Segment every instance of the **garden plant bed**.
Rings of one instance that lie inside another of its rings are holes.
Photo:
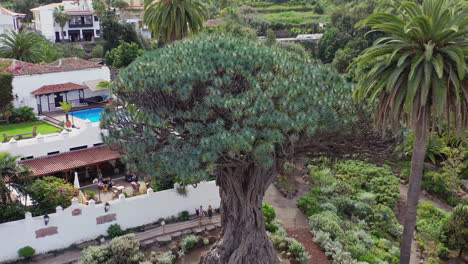
[[[33,121],[35,122],[13,123],[5,124],[0,124],[0,142],[4,142],[3,141],[4,138],[2,133],[6,133],[7,135],[11,135],[25,133],[32,132],[34,126],[37,126],[37,133],[42,135],[55,133],[60,131],[62,130],[58,128],[41,121]],[[33,136],[31,135],[27,136],[23,136],[23,138],[29,138]]]

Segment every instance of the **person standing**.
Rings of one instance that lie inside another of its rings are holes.
[[[199,226],[201,226],[201,223],[203,215],[204,214],[202,205],[201,204],[198,210]]]
[[[207,211],[207,213],[211,224],[212,215],[213,213],[213,209],[211,205],[209,205]]]

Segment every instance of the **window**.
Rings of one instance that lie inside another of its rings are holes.
[[[50,152],[46,155],[55,155],[60,153],[60,151],[56,151],[52,152]]]
[[[95,22],[99,21],[97,16],[94,16],[94,21],[97,21]]]
[[[103,145],[105,143],[97,143],[92,145],[94,146],[94,147]]]
[[[24,157],[19,160],[29,160],[34,158],[34,156],[27,156],[29,157]]]
[[[91,15],[86,15],[82,16],[72,16],[69,23],[69,27],[73,28],[80,27],[92,27],[93,25],[93,16]]]
[[[83,145],[85,146],[81,146],[68,149],[71,151],[73,151],[80,150],[88,148],[87,147],[87,145]]]

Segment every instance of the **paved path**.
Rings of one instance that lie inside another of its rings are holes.
[[[296,203],[299,198],[309,192],[309,184],[305,182],[299,174],[296,177],[298,192],[294,198],[288,199],[283,196],[273,184],[267,190],[264,198],[264,202],[268,203],[274,207],[276,211],[276,218],[282,221],[289,236],[293,236],[304,245],[311,256],[311,264],[332,264],[322,250],[313,240],[313,236],[310,231],[310,227],[306,218],[302,212],[297,207]]]
[[[136,239],[141,242],[147,240],[151,239],[167,234],[183,231],[189,229],[194,229],[199,227],[199,223],[198,219],[188,221],[166,225],[164,232],[162,227],[155,228],[150,230],[135,234]],[[31,263],[40,264],[63,264],[74,263],[78,262],[81,256],[81,250],[77,249],[66,251],[62,254],[55,256],[55,257],[33,262]],[[211,221],[207,218],[203,219],[202,222],[203,229],[207,226],[220,224],[220,215],[214,215]]]

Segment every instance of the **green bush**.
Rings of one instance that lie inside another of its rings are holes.
[[[105,61],[106,65],[109,65],[118,68],[126,67],[127,66],[144,53],[144,51],[139,47],[137,43],[132,43],[122,42],[118,47],[113,49],[109,51],[105,54]]]
[[[450,250],[441,243],[439,243],[438,248],[436,253],[438,257],[444,260],[447,260],[449,256],[450,252]]]
[[[98,44],[99,45],[96,45],[93,49],[91,53],[94,58],[102,58],[103,56],[103,46]]]
[[[13,80],[13,74],[0,72],[0,115],[2,114],[10,108],[12,104],[13,98],[14,100],[13,93],[13,88],[12,84]],[[10,65],[0,62],[0,71],[4,71],[2,70]]]
[[[175,262],[176,258],[176,256],[171,252],[173,251],[166,251],[162,253],[151,252],[151,263],[166,264],[172,264]]]
[[[60,206],[65,209],[71,205],[71,201],[73,197],[77,195],[77,190],[70,183],[63,179],[51,176],[47,176],[40,179],[34,181],[26,187],[26,191],[30,196],[32,198],[36,213],[40,215],[55,212],[57,206]]]
[[[189,220],[189,216],[190,216],[188,211],[183,211],[179,213],[179,218],[181,221],[185,221]]]
[[[198,236],[194,235],[189,235],[185,237],[184,237],[181,242],[181,248],[180,252],[183,254],[185,254],[191,249],[195,247],[198,242],[200,238]]]
[[[115,238],[123,235],[126,233],[121,229],[120,225],[116,224],[113,224],[108,227],[107,232],[110,238]]]
[[[27,107],[21,107],[17,108],[13,108],[11,112],[10,121],[14,123],[24,122],[33,121],[37,121],[37,118],[34,112],[33,108]]]
[[[276,213],[274,208],[270,205],[266,203],[263,203],[262,207],[262,211],[266,222],[270,222],[274,220],[276,216]]]
[[[467,247],[468,243],[468,205],[457,205],[451,213],[443,225],[444,233],[446,237],[447,245],[450,249],[459,250],[460,255]]]
[[[86,194],[92,198],[94,199],[95,193],[94,191],[86,191]]]
[[[143,261],[144,255],[140,250],[140,244],[135,238],[134,234],[130,234],[122,236],[112,239],[107,245],[91,246],[87,248],[82,251],[81,256],[80,264],[138,264]]]
[[[23,258],[28,259],[32,258],[35,254],[36,253],[35,249],[29,246],[27,246],[18,250],[18,255]]]
[[[0,223],[24,219],[26,211],[27,212],[32,210],[28,207],[24,205],[17,203],[8,203],[6,204],[0,204]]]
[[[444,240],[443,227],[445,220],[446,222],[447,213],[444,211],[435,207],[431,202],[427,201],[428,202],[420,202],[418,206],[417,217],[417,222],[416,226],[419,233],[422,237],[428,239],[432,240],[436,242]]]

